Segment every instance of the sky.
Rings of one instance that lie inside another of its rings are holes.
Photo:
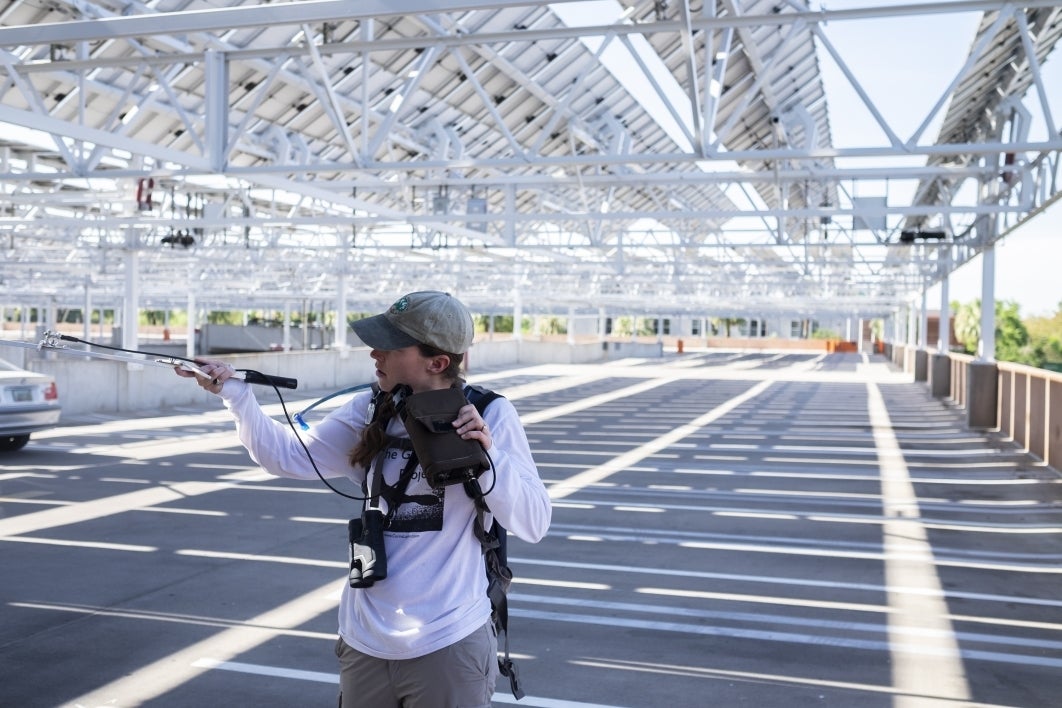
[[[964,64],[980,23],[981,13],[952,14],[828,23],[824,31],[900,139],[907,139],[917,131]],[[1062,200],[997,242],[995,252],[995,299],[1017,301],[1022,317],[1054,314],[1062,300]],[[884,135],[839,70],[820,53],[820,65],[830,106],[832,142],[837,147],[881,143]],[[982,259],[979,255],[953,273],[949,281],[949,301],[965,303],[981,297]],[[1042,66],[1054,128],[1057,132],[1062,115],[1062,49],[1058,47]],[[1032,138],[1042,138],[1048,129],[1045,114],[1034,89],[1022,101],[1033,117]],[[832,0],[823,4],[830,10],[904,3],[887,0]],[[922,143],[932,142],[936,138],[946,105],[927,126]],[[937,310],[940,304],[940,289],[937,285],[927,292],[927,308]]]
[[[1051,316],[1062,307],[1062,202],[1061,200],[996,244],[995,252],[995,297],[997,301],[1014,301],[1018,303],[1020,316]],[[952,274],[949,284],[948,302],[968,303],[981,297],[983,259],[978,256]],[[940,306],[940,287],[933,287],[927,295],[927,309],[937,310]]]

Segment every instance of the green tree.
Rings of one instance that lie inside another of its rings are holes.
[[[1012,301],[996,302],[996,321],[995,325],[996,343],[996,360],[1007,361],[1026,364],[1034,366],[1041,366],[1043,362],[1043,355],[1030,346],[1029,333],[1021,319],[1018,304]]]
[[[638,336],[645,336],[653,334],[652,323],[647,320],[640,320],[636,317],[624,316],[613,318],[611,334],[618,337],[624,337],[633,335]]]
[[[497,315],[493,317],[494,325],[494,332],[499,333],[512,333],[514,320],[513,315]],[[486,332],[490,331],[490,315],[479,315],[474,318],[476,331],[481,332]]]
[[[747,321],[743,318],[728,318],[712,318],[711,323],[714,331],[725,330],[725,335],[727,338],[731,337],[731,333],[732,327],[738,327],[743,326]]]
[[[972,302],[963,304],[956,302],[950,303],[950,308],[954,313],[954,329],[956,338],[964,348],[965,353],[972,355],[976,353],[980,334],[980,317],[981,309],[979,299]]]
[[[541,319],[539,324],[540,328],[540,334],[545,335],[558,335],[567,333],[567,319],[554,316],[550,316]]]
[[[878,341],[884,340],[884,331],[885,323],[883,319],[875,319],[871,321],[870,326],[871,336],[873,340]]]
[[[161,324],[165,321],[165,312],[162,310],[141,310],[139,314],[139,323],[153,326]]]
[[[1062,301],[1057,306],[1054,314],[1049,317],[1030,317],[1024,321],[1028,331],[1031,345],[1042,351],[1045,363],[1050,368],[1058,370],[1062,367]]]
[[[1042,348],[1031,345],[1029,333],[1021,319],[1019,305],[1012,301],[996,301],[995,306],[995,355],[997,360],[1026,364],[1040,367],[1044,361],[1044,353]],[[953,303],[955,312],[955,335],[969,355],[976,353],[981,331],[981,301],[978,299],[970,303],[963,304]]]
[[[243,315],[242,311],[231,311],[213,310],[208,312],[206,321],[210,324],[231,325],[242,325],[243,321]]]

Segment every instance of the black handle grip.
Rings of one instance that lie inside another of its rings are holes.
[[[298,385],[297,379],[263,374],[259,372],[244,370],[245,380],[248,383],[266,385],[272,385],[279,388],[296,389]]]

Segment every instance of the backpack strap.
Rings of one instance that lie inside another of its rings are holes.
[[[492,620],[497,634],[503,641],[503,656],[498,659],[499,673],[508,678],[513,696],[518,700],[525,695],[519,684],[518,669],[510,657],[508,622],[507,594],[512,580],[512,573],[507,564],[506,531],[496,519],[488,530],[485,524],[486,515],[490,512],[478,480],[474,478],[464,485],[466,493],[471,497],[477,510],[477,515],[474,525],[474,532],[483,549],[488,586],[487,592],[492,608]],[[475,385],[466,385],[464,391],[469,402],[475,405],[481,416],[490,402],[502,396],[498,393]]]
[[[388,521],[393,516],[398,506],[404,502],[411,501],[425,505],[433,504],[436,498],[432,496],[407,496],[405,492],[412,478],[418,463],[417,456],[409,439],[388,435],[386,445],[375,458],[371,467],[379,470],[387,451],[391,449],[409,450],[410,456],[402,470],[398,479],[394,485],[383,485],[377,493],[387,501],[389,506]],[[371,385],[372,395],[366,416],[370,424],[376,423],[383,413],[381,407],[389,393],[384,391],[375,382]],[[390,421],[382,421],[385,426]]]
[[[484,499],[484,495],[477,479],[473,479],[464,484],[466,493],[472,498],[477,511],[477,517],[474,523],[474,534],[480,542],[484,553],[501,549],[500,562],[503,567],[507,560],[502,547],[504,543],[499,537],[505,531],[495,519],[490,529],[485,528],[485,518],[490,510]],[[477,385],[465,384],[464,391],[466,398],[475,406],[482,417],[488,404],[502,395]]]
[[[490,529],[485,529],[485,517],[490,512],[477,479],[472,479],[464,485],[466,491],[473,500],[477,510],[477,516],[474,525],[474,531],[483,549],[488,586],[487,592],[492,608],[492,621],[497,635],[502,641],[503,656],[498,658],[499,673],[509,679],[511,691],[515,699],[519,700],[525,695],[519,684],[518,668],[511,659],[509,644],[507,595],[513,577],[505,556],[505,529],[495,519]]]

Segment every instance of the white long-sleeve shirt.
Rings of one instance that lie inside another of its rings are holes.
[[[477,511],[461,484],[433,491],[417,468],[406,495],[436,495],[438,502],[428,506],[409,501],[399,506],[385,535],[388,575],[367,589],[344,587],[339,610],[339,634],[352,648],[382,659],[407,659],[422,656],[455,643],[488,622],[490,615],[481,547],[472,530]],[[495,470],[483,472],[480,482],[493,515],[514,536],[535,543],[545,536],[551,520],[551,503],[536,467],[517,412],[509,401],[500,397],[491,402],[483,416],[491,432],[493,444],[488,452]],[[318,478],[293,430],[285,423],[270,418],[262,411],[249,385],[232,379],[225,382],[221,395],[236,421],[239,438],[257,464],[272,475],[311,480]],[[365,389],[301,436],[323,477],[348,477],[360,488],[367,470],[350,465],[350,454],[368,423],[366,418],[372,393]],[[395,484],[405,462],[401,450],[387,455],[382,465],[385,483]],[[400,420],[393,418],[387,432],[396,437],[408,437]]]

